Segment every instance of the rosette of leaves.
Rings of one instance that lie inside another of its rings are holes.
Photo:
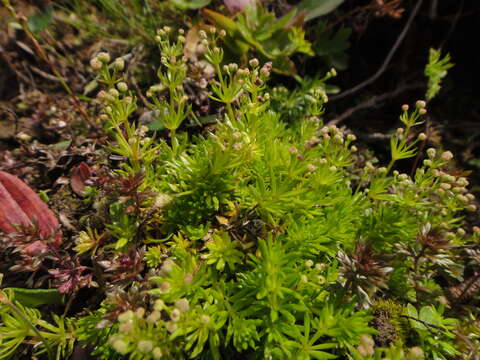
[[[294,19],[297,13],[296,8],[278,19],[274,13],[268,11],[259,4],[253,3],[245,7],[244,11],[239,13],[233,18],[228,17],[210,9],[203,9],[203,13],[206,18],[217,26],[227,31],[227,36],[225,40],[225,44],[231,52],[237,56],[241,56],[245,58],[250,52],[255,51],[256,55],[263,61],[272,61],[274,66],[274,70],[280,73],[287,74],[295,74],[295,67],[290,58],[294,53],[301,53],[312,56],[314,55],[311,45],[305,38],[305,34],[299,21]]]

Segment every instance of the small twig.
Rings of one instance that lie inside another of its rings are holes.
[[[39,75],[48,80],[56,82],[60,82],[60,80],[55,76],[47,73],[32,65],[30,65],[31,70],[35,73]]]
[[[16,19],[21,25],[25,33],[32,43],[38,56],[44,61],[46,62],[55,76],[70,96],[75,106],[84,120],[93,128],[96,127],[89,117],[86,111],[80,102],[75,94],[68,85],[63,77],[49,58],[40,44],[36,39],[30,29],[28,25],[27,18],[22,14],[17,13],[13,6],[11,5],[9,0],[1,0],[4,5],[10,13],[12,17]]]
[[[376,106],[377,104],[390,98],[394,98],[403,92],[424,87],[424,84],[418,83],[413,83],[415,84],[405,85],[400,87],[391,92],[387,93],[381,95],[373,96],[368,100],[348,109],[340,115],[332,120],[328,122],[328,125],[336,125],[348,118],[358,111]]]
[[[453,19],[449,30],[445,38],[440,45],[441,50],[445,45],[449,39],[453,32],[458,22],[463,11],[464,5],[464,0],[461,0],[458,12],[456,13],[454,18]]]
[[[446,331],[445,328],[442,327],[437,325],[431,324],[417,318],[411,316],[405,315],[400,315],[400,317],[401,317],[414,320],[421,323],[431,331],[430,327],[444,332]]]
[[[423,0],[418,0],[405,25],[381,66],[374,75],[368,78],[359,84],[337,95],[330,98],[331,101],[335,101],[341,99],[358,91],[369,85],[379,78],[386,70],[394,55],[403,41],[407,33],[423,2]]]

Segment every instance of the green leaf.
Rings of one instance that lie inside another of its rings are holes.
[[[436,310],[431,306],[423,306],[420,311],[419,315],[419,319],[428,324],[439,326],[442,324],[438,321],[438,318]]]
[[[343,0],[303,0],[298,6],[298,11],[305,11],[308,13],[305,17],[305,21],[309,21],[318,17],[329,13],[334,10],[345,1]]]
[[[50,5],[38,11],[33,15],[28,18],[28,25],[31,31],[35,33],[43,30],[47,28],[53,20],[53,7],[54,6]]]
[[[406,311],[407,311],[407,315],[414,318],[418,318],[418,313],[416,309],[413,305],[409,303],[407,306]]]
[[[177,7],[182,10],[197,9],[202,8],[208,5],[211,1],[212,0],[171,0],[172,3]]]
[[[223,28],[227,31],[227,33],[231,34],[239,30],[238,29],[237,23],[230,18],[223,15],[217,12],[213,11],[209,9],[203,9],[202,14],[210,21]]]
[[[64,295],[60,293],[57,289],[36,289],[14,288],[6,288],[14,292],[14,299],[20,303],[25,306],[34,308],[43,305],[48,304],[52,305],[64,303]]]

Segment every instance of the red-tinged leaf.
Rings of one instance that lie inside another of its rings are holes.
[[[27,185],[15,176],[0,170],[0,219],[1,229],[8,233],[15,232],[15,225],[31,225],[35,222],[39,227],[41,236],[45,238],[50,237],[56,230],[55,239],[58,246],[61,242],[62,234],[60,230],[56,231],[59,226],[58,221],[53,213],[34,191]]]
[[[90,168],[84,161],[77,166],[72,169],[71,173],[71,177],[70,184],[72,189],[76,194],[80,196],[84,196],[84,192],[86,184],[86,182],[92,175]]]
[[[49,250],[48,245],[44,242],[40,240],[37,240],[23,248],[23,253],[33,257],[33,256],[37,256],[48,251]]]
[[[19,206],[15,201],[10,194],[3,185],[4,184],[0,183],[0,230],[6,233],[10,233],[15,232],[15,226],[19,225],[28,226],[32,224],[28,217]]]

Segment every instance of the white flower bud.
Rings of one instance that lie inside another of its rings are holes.
[[[254,68],[259,66],[259,60],[255,58],[254,58],[249,61],[249,65]]]
[[[123,70],[125,66],[125,62],[123,58],[116,58],[114,64],[114,69],[118,71],[122,71]]]
[[[128,85],[124,82],[120,82],[116,84],[117,88],[120,92],[124,92],[128,91]]]
[[[102,62],[96,57],[95,57],[90,61],[90,65],[93,70],[98,70],[102,68]]]
[[[140,340],[137,344],[137,348],[140,352],[144,353],[148,353],[152,351],[153,347],[153,343],[151,341],[147,340]]]
[[[109,53],[105,52],[101,52],[97,54],[97,56],[98,60],[104,63],[106,63],[110,62],[111,58]]]
[[[442,153],[441,156],[442,159],[448,161],[452,159],[453,157],[453,156],[452,152],[448,151],[446,151]]]

